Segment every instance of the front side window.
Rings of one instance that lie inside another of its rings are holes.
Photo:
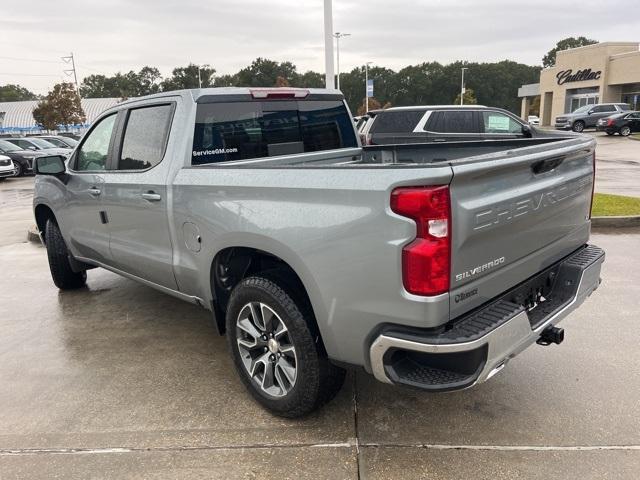
[[[308,100],[310,101],[258,101],[199,104],[197,109],[192,156],[192,164],[197,165],[230,161],[336,149],[357,146],[353,123],[342,101]]]
[[[444,133],[478,133],[474,121],[474,111],[437,111],[432,113],[426,130],[433,132]]]
[[[61,140],[53,138],[49,138],[45,140],[50,143],[54,146],[62,148],[68,148],[68,145],[61,141]]]
[[[499,112],[483,111],[482,114],[484,133],[493,134],[522,134],[522,125],[514,119],[509,116]]]
[[[110,142],[116,118],[116,114],[114,113],[102,119],[88,135],[78,151],[75,170],[82,171],[100,171],[106,169],[107,160]]]
[[[55,145],[46,140],[39,138],[34,138],[30,140],[30,141],[37,146],[38,149],[46,149],[55,148]]]
[[[618,106],[621,111],[626,111],[631,110],[631,109],[630,105],[626,104],[620,104]]]
[[[141,170],[150,168],[160,163],[163,157],[171,121],[173,105],[158,105],[133,109],[129,113],[125,129],[121,152],[118,162],[118,170]]]

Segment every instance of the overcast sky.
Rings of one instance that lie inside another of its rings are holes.
[[[193,63],[210,64],[220,73],[233,73],[259,56],[279,61],[291,60],[301,72],[311,69],[324,73],[323,40],[323,0],[77,0],[73,1],[31,0],[8,10],[4,8],[0,17],[0,84],[19,83],[38,93],[45,93],[54,84],[66,78],[62,72],[66,67],[59,58],[73,51],[80,80],[91,73],[113,74],[118,71],[137,70],[145,65],[157,66],[165,76],[175,67]],[[583,35],[602,41],[640,41],[640,2],[636,0],[405,0],[334,0],[334,30],[353,34],[341,41],[341,70],[346,71],[367,61],[395,69],[425,61],[449,62],[454,60],[489,61],[508,59],[533,65],[540,64],[542,56],[562,37]]]

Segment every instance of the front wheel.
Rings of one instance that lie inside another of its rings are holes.
[[[14,161],[14,166],[15,172],[14,176],[16,177],[20,177],[23,175],[24,171],[22,164],[16,161],[15,163]]]
[[[270,279],[256,276],[244,279],[234,288],[229,301],[226,317],[228,342],[237,372],[252,396],[264,407],[276,415],[293,418],[308,414],[333,398],[343,384],[345,374],[344,370],[331,364],[325,355],[308,322],[312,314],[302,301],[294,301],[295,295]]]
[[[51,275],[55,285],[62,290],[68,290],[82,288],[86,283],[86,271],[74,272],[69,261],[69,253],[59,228],[57,224],[52,220],[48,220],[45,229],[45,242]]]
[[[629,126],[623,126],[620,130],[620,135],[625,137],[630,135],[631,134],[631,130]]]
[[[576,121],[573,125],[572,129],[574,130],[572,131],[579,133],[583,132],[583,131],[585,127],[585,123],[582,121]]]

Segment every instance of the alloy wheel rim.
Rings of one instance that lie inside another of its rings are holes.
[[[584,127],[583,127],[582,123],[577,123],[574,128],[575,128],[576,131],[579,132],[583,131]]]
[[[629,127],[623,127],[621,130],[621,134],[624,136],[628,136],[630,134],[630,130]]]
[[[265,393],[274,397],[282,397],[288,394],[294,386],[297,378],[297,355],[286,326],[278,314],[269,306],[260,302],[250,302],[241,309],[236,322],[236,336],[238,348],[243,365],[253,382]]]

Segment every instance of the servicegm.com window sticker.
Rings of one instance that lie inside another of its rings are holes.
[[[194,157],[214,155],[218,155],[232,153],[237,153],[239,148],[217,148],[219,149],[207,150],[198,150],[200,151],[194,150],[191,155]]]

